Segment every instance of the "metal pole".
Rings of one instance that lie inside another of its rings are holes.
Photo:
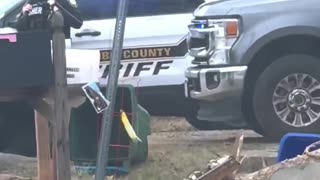
[[[101,130],[99,147],[97,159],[96,169],[95,180],[105,180],[105,168],[107,165],[108,161],[109,147],[111,135],[112,127],[112,122],[116,97],[118,81],[119,71],[120,65],[120,61],[122,57],[122,50],[124,35],[125,26],[128,6],[128,0],[119,0],[117,12],[115,31],[113,42],[113,46],[110,67],[110,72],[108,78],[108,82],[106,90],[106,98],[110,101],[110,105],[103,115],[102,130]]]

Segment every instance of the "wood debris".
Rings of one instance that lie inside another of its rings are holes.
[[[27,178],[23,177],[10,174],[0,174],[0,180],[32,180],[32,178]]]
[[[268,167],[266,167],[256,172],[249,174],[244,175],[240,175],[235,179],[240,180],[271,180],[274,174],[279,171],[283,169],[294,167],[296,167],[300,169],[304,169],[307,166],[313,163],[320,163],[320,149],[315,149],[315,147],[320,145],[320,142],[316,142],[306,148],[305,153],[294,158],[286,160]]]
[[[286,160],[271,166],[268,166],[265,160],[262,161],[263,165],[262,169],[256,172],[248,174],[241,175],[237,174],[237,170],[241,167],[241,164],[245,158],[240,159],[240,154],[244,138],[242,134],[236,138],[233,152],[231,156],[223,156],[222,158],[215,160],[210,160],[207,166],[206,172],[197,171],[188,177],[182,180],[270,180],[274,177],[273,175],[282,170],[288,168],[295,168],[303,172],[304,168],[310,165],[317,163],[320,165],[320,141],[308,146],[303,154],[291,159]],[[289,176],[292,174],[288,174]]]
[[[240,133],[235,140],[233,152],[231,156],[226,155],[218,159],[214,159],[210,160],[207,166],[206,172],[196,171],[188,176],[188,178],[184,178],[183,180],[233,180],[235,179],[235,175],[240,166],[240,156],[241,151],[244,139],[244,137],[243,133]],[[245,158],[241,159],[242,162]]]
[[[244,138],[244,134],[242,133],[240,134],[236,137],[236,139],[234,145],[233,153],[232,154],[235,158],[236,161],[240,161],[240,156],[243,144]]]

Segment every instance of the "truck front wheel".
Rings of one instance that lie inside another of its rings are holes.
[[[320,133],[320,58],[302,54],[290,54],[277,59],[263,71],[259,77],[255,86],[253,97],[253,107],[257,121],[258,121],[264,131],[265,135],[273,139],[280,139],[285,134],[289,132],[308,133]]]

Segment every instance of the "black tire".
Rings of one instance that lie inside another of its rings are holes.
[[[246,100],[243,104],[244,109],[243,109],[245,121],[247,123],[248,127],[248,129],[250,129],[263,136],[265,135],[261,126],[259,122],[257,122],[254,111],[252,107],[253,107],[252,98],[252,93],[248,93],[249,96],[243,99],[247,99]]]
[[[283,121],[279,118],[273,105],[273,95],[274,91],[278,84],[283,78],[287,77],[291,74],[300,73],[306,74],[311,76],[316,80],[320,81],[320,58],[302,54],[291,54],[286,56],[278,58],[262,72],[257,81],[255,87],[253,95],[253,107],[255,116],[258,122],[261,126],[265,135],[270,138],[275,140],[279,140],[284,135],[289,132],[308,133],[320,133],[320,118],[316,119],[312,124],[301,127],[296,127],[288,124]],[[289,107],[287,104],[281,107]],[[295,115],[289,117],[297,117]],[[287,95],[282,96],[286,97]],[[287,103],[288,101],[284,102]]]

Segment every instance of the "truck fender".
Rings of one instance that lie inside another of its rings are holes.
[[[320,15],[314,15],[317,17],[309,18],[313,16],[308,15],[308,16],[300,14],[285,14],[287,15],[269,17],[262,20],[252,26],[243,32],[233,48],[230,55],[232,63],[247,65],[252,61],[254,57],[259,51],[262,48],[267,44],[278,38],[286,36],[295,35],[308,35],[316,37],[320,37],[320,22],[319,24]],[[250,23],[246,23],[248,27]]]

